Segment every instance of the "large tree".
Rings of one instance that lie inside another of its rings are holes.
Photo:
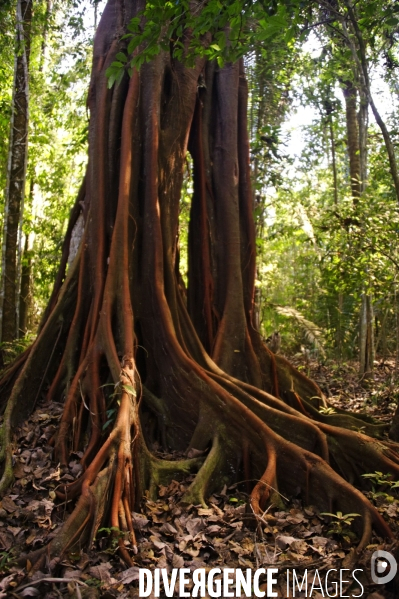
[[[166,49],[109,90],[106,71],[127,41],[120,39],[128,24],[144,4],[139,0],[109,0],[97,30],[88,105],[90,110],[89,163],[67,231],[59,274],[36,341],[5,373],[0,383],[4,418],[1,434],[1,454],[4,469],[0,489],[3,494],[12,480],[12,429],[26,416],[46,389],[49,400],[65,403],[55,443],[55,460],[67,468],[71,451],[82,451],[83,475],[57,492],[61,499],[76,500],[76,508],[46,551],[56,557],[77,543],[90,543],[99,524],[109,519],[110,525],[130,534],[130,547],[119,537],[120,554],[129,565],[136,550],[131,510],[139,504],[146,488],[155,496],[159,484],[189,472],[196,474],[184,500],[204,504],[207,494],[239,470],[239,480],[246,479],[250,495],[250,506],[256,519],[270,500],[278,501],[278,492],[293,493],[300,487],[304,500],[328,511],[359,512],[360,550],[369,540],[373,523],[382,535],[392,536],[381,516],[354,485],[366,484],[361,474],[377,470],[399,475],[399,445],[380,438],[384,429],[366,418],[342,413],[327,415],[318,409],[327,403],[318,387],[282,358],[268,351],[254,325],[255,242],[252,207],[246,113],[247,87],[242,61],[219,66],[199,56],[193,67],[178,61]],[[187,150],[192,154],[194,181],[188,242],[189,266],[187,290],[179,271],[179,207]],[[78,253],[68,268],[69,249],[83,218],[84,230]],[[163,460],[153,451],[158,445],[181,452],[181,459]],[[183,46],[189,43],[190,31],[181,34]],[[116,406],[116,417],[111,423],[108,417]],[[47,555],[41,550],[31,560]]]

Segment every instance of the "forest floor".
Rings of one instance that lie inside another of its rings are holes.
[[[346,515],[331,517],[319,513],[311,506],[303,505],[299,497],[286,500],[284,509],[271,506],[264,514],[262,526],[256,528],[247,507],[247,496],[242,490],[239,482],[212,495],[207,506],[181,506],[179,501],[190,482],[190,478],[159,489],[159,498],[156,502],[144,497],[140,513],[133,514],[139,551],[135,558],[136,567],[127,568],[116,554],[112,531],[106,528],[99,531],[93,548],[89,552],[77,551],[67,555],[56,565],[50,562],[44,571],[36,571],[27,578],[27,570],[18,565],[17,557],[46,545],[57,533],[70,506],[57,502],[55,491],[58,485],[74,480],[82,474],[78,454],[73,456],[66,471],[52,462],[52,447],[47,443],[53,435],[62,412],[62,404],[47,405],[44,400],[18,432],[18,448],[15,453],[15,484],[0,503],[0,598],[35,596],[51,599],[62,597],[101,599],[138,597],[138,568],[206,568],[228,568],[253,569],[274,567],[279,569],[277,590],[280,598],[291,597],[286,588],[286,571],[294,568],[298,577],[307,570],[309,583],[308,594],[296,591],[296,597],[363,597],[367,599],[396,599],[399,594],[392,582],[386,586],[373,584],[370,578],[370,556],[378,548],[396,553],[397,547],[387,545],[376,535],[354,566],[350,565],[352,552],[357,540]],[[306,374],[316,380],[333,405],[356,411],[364,410],[384,421],[390,422],[399,397],[399,384],[394,383],[394,361],[376,362],[375,379],[366,384],[359,380],[356,362],[340,364],[329,361],[324,365],[294,357],[294,363]],[[399,498],[382,475],[372,473],[374,489],[366,494],[388,522],[395,534],[399,538]],[[322,581],[327,569],[363,569],[356,574],[364,589],[350,582],[343,584],[342,592],[336,596],[333,589],[318,588],[317,573]],[[314,589],[310,595],[310,586],[315,579]]]

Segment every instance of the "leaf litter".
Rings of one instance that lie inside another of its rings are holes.
[[[100,530],[90,551],[69,552],[52,572],[34,572],[28,585],[21,586],[27,579],[27,569],[17,565],[17,557],[43,547],[53,538],[61,526],[70,506],[56,501],[56,490],[59,485],[74,481],[81,475],[80,454],[74,455],[65,470],[51,460],[53,451],[51,441],[62,413],[62,405],[54,402],[51,406],[43,402],[19,430],[17,437],[18,447],[14,455],[15,482],[8,494],[0,502],[0,597],[39,596],[48,599],[67,597],[91,599],[98,598],[105,599],[138,597],[139,568],[166,568],[170,574],[172,568],[206,569],[219,568],[253,569],[275,567],[279,569],[278,586],[279,597],[286,598],[285,571],[294,567],[299,574],[307,568],[309,576],[317,569],[320,574],[332,568],[345,568],[350,561],[355,540],[343,534],[331,534],[331,519],[302,504],[299,497],[291,499],[284,509],[270,506],[263,515],[260,525],[254,519],[248,507],[248,497],[237,484],[221,489],[207,500],[207,506],[184,505],[180,502],[192,480],[192,476],[159,488],[158,500],[144,497],[140,512],[132,512],[132,518],[140,551],[134,556],[135,566],[128,568],[122,563],[111,541],[112,531],[106,528]],[[366,389],[357,380],[352,366],[330,369],[315,362],[306,366],[312,370],[311,374],[328,393],[332,403],[350,409],[368,406],[368,411],[376,413],[375,395],[379,396],[380,416],[392,417],[393,407],[387,388],[387,376],[382,376]],[[377,549],[396,550],[374,535],[371,543],[355,565],[366,572],[362,580],[365,599],[395,599],[398,594],[370,583],[369,568],[371,554]],[[399,500],[386,493],[366,493],[398,536]],[[351,379],[350,399],[346,393],[348,386],[344,381]],[[358,590],[348,590],[345,594],[358,594]],[[312,596],[318,599],[323,595],[315,591]],[[176,454],[167,456],[175,460],[182,456]],[[129,539],[124,539],[127,549],[131,548]],[[176,585],[175,596],[179,597]]]

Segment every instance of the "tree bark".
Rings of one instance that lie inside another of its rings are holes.
[[[29,235],[26,235],[24,249],[22,259],[21,280],[21,284],[19,306],[19,336],[23,336],[27,333],[28,318],[31,300],[31,282],[32,250],[29,246]]]
[[[25,187],[28,143],[29,105],[29,75],[30,32],[32,15],[32,0],[18,0],[17,7],[17,28],[12,117],[9,151],[9,171],[6,191],[4,235],[3,240],[2,273],[2,294],[1,298],[2,309],[1,340],[6,343],[15,339],[17,332],[17,302],[18,298],[17,279],[17,257],[20,217],[23,210]]]
[[[357,114],[357,89],[351,81],[345,81],[343,85],[343,91],[345,100],[346,112],[347,144],[349,161],[350,181],[353,199],[355,204],[360,196],[362,183],[361,178],[361,167],[359,135],[359,130]]]
[[[357,99],[358,93],[357,89],[351,81],[346,81],[343,86],[346,108],[347,139],[352,195],[355,208],[366,186],[367,172],[367,102],[363,97],[363,102],[357,112]],[[372,315],[372,299],[369,294],[363,293],[361,303],[359,325],[359,374],[365,378],[372,377],[374,357],[374,325]]]
[[[366,50],[366,45],[361,30],[359,26],[355,8],[350,0],[343,0],[348,11],[350,26],[357,42],[357,48],[351,37],[343,19],[343,26],[346,39],[353,56],[354,61],[358,68],[363,91],[365,97],[370,106],[377,124],[381,131],[387,152],[390,167],[390,171],[395,190],[397,201],[399,204],[399,175],[395,153],[395,149],[389,131],[374,102],[371,92],[368,64]]]
[[[335,137],[334,134],[334,126],[332,114],[329,114],[328,117],[329,130],[331,147],[332,161],[333,185],[334,198],[334,202],[335,206],[338,206],[338,181],[336,159]]]
[[[23,211],[20,211],[19,244],[17,262],[17,289],[19,292],[16,314],[18,326],[17,333],[17,337],[25,335],[27,329],[30,304],[32,293],[32,280],[31,273],[33,253],[31,245],[32,243],[32,235],[27,234],[25,240],[25,246],[22,253],[22,249]],[[53,0],[46,0],[46,11],[42,31],[41,51],[38,69],[39,73],[43,73],[46,66],[49,27],[53,8]],[[36,178],[36,166],[33,161],[30,165],[31,174],[29,195],[33,207]]]
[[[374,365],[374,338],[373,313],[372,300],[370,294],[363,294],[362,296],[360,316],[360,333],[359,348],[360,374],[366,378],[372,374]]]

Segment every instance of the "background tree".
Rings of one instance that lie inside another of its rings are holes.
[[[16,337],[17,325],[16,319],[17,309],[17,253],[20,218],[24,200],[28,145],[29,101],[29,66],[31,35],[32,7],[32,0],[19,0],[16,6],[16,35],[14,77],[8,164],[6,191],[4,228],[3,239],[1,292],[0,296],[1,320],[1,341],[11,341]]]
[[[261,264],[265,274],[260,282],[266,292],[264,298],[264,326],[268,329],[282,326],[287,347],[299,349],[299,335],[293,335],[285,316],[277,315],[274,305],[288,304],[301,311],[304,317],[318,324],[331,348],[336,344],[341,346],[337,355],[354,356],[359,342],[357,319],[361,316],[355,302],[361,303],[360,289],[375,294],[376,310],[373,320],[377,327],[376,345],[381,348],[383,338],[387,357],[386,330],[388,314],[393,331],[396,330],[394,290],[396,243],[387,244],[396,226],[395,188],[383,168],[377,175],[375,160],[388,162],[379,153],[383,139],[372,119],[369,128],[371,139],[368,150],[370,174],[360,176],[367,184],[356,210],[349,210],[348,195],[351,179],[348,171],[349,157],[345,150],[348,138],[345,134],[346,123],[342,109],[343,97],[338,88],[338,80],[349,80],[363,99],[357,103],[361,118],[353,110],[352,129],[359,131],[358,121],[365,122],[367,102],[358,74],[358,66],[340,28],[341,21],[323,9],[323,13],[315,12],[307,25],[314,32],[310,48],[315,55],[315,47],[321,47],[317,57],[303,56],[305,45],[301,45],[297,94],[290,93],[295,102],[313,106],[316,112],[314,122],[308,126],[301,158],[293,178],[292,167],[283,168],[280,184],[275,197],[269,191],[267,202],[272,205],[268,211],[269,222],[275,219],[263,241],[264,252]],[[379,77],[388,81],[395,69],[385,67],[391,63],[397,52],[395,7],[374,3],[359,6],[358,21],[367,44],[368,67],[371,78]],[[390,136],[396,140],[395,120],[397,113],[393,79],[390,115],[386,117]],[[334,116],[333,143],[331,148],[331,119],[324,128],[327,110]],[[306,276],[298,266],[298,253],[307,263]],[[396,335],[390,335],[390,352],[396,348]],[[353,164],[366,153],[362,150],[359,155],[352,151]],[[384,64],[381,58],[388,46],[390,58]],[[359,135],[358,146],[364,148],[364,135]],[[277,269],[274,255],[279,260]],[[382,221],[387,235],[383,234]],[[377,95],[377,85],[372,94]],[[326,171],[326,161],[331,164]],[[393,303],[386,302],[389,296]],[[279,258],[281,251],[285,259]],[[317,112],[321,121],[316,120]]]
[[[6,362],[10,360],[18,348],[27,344],[37,327],[51,291],[61,253],[62,241],[67,227],[69,210],[74,200],[85,168],[88,120],[86,105],[86,89],[89,81],[93,30],[84,31],[85,22],[91,9],[82,2],[39,1],[35,2],[32,21],[30,50],[29,145],[24,210],[19,221],[18,243],[16,253],[15,286],[17,295],[16,318],[20,322],[16,334],[21,340],[11,344],[6,342],[2,347],[3,356]],[[8,62],[7,56],[14,51],[14,37],[8,32],[15,31],[15,26],[11,24],[15,15],[11,5],[2,12],[5,30],[0,51],[4,53],[3,67],[4,77],[1,82],[2,118],[4,114],[4,135],[8,137],[12,99],[12,72],[7,68]],[[0,178],[5,189],[7,159],[1,161]],[[28,336],[26,340],[22,338],[25,332]]]

